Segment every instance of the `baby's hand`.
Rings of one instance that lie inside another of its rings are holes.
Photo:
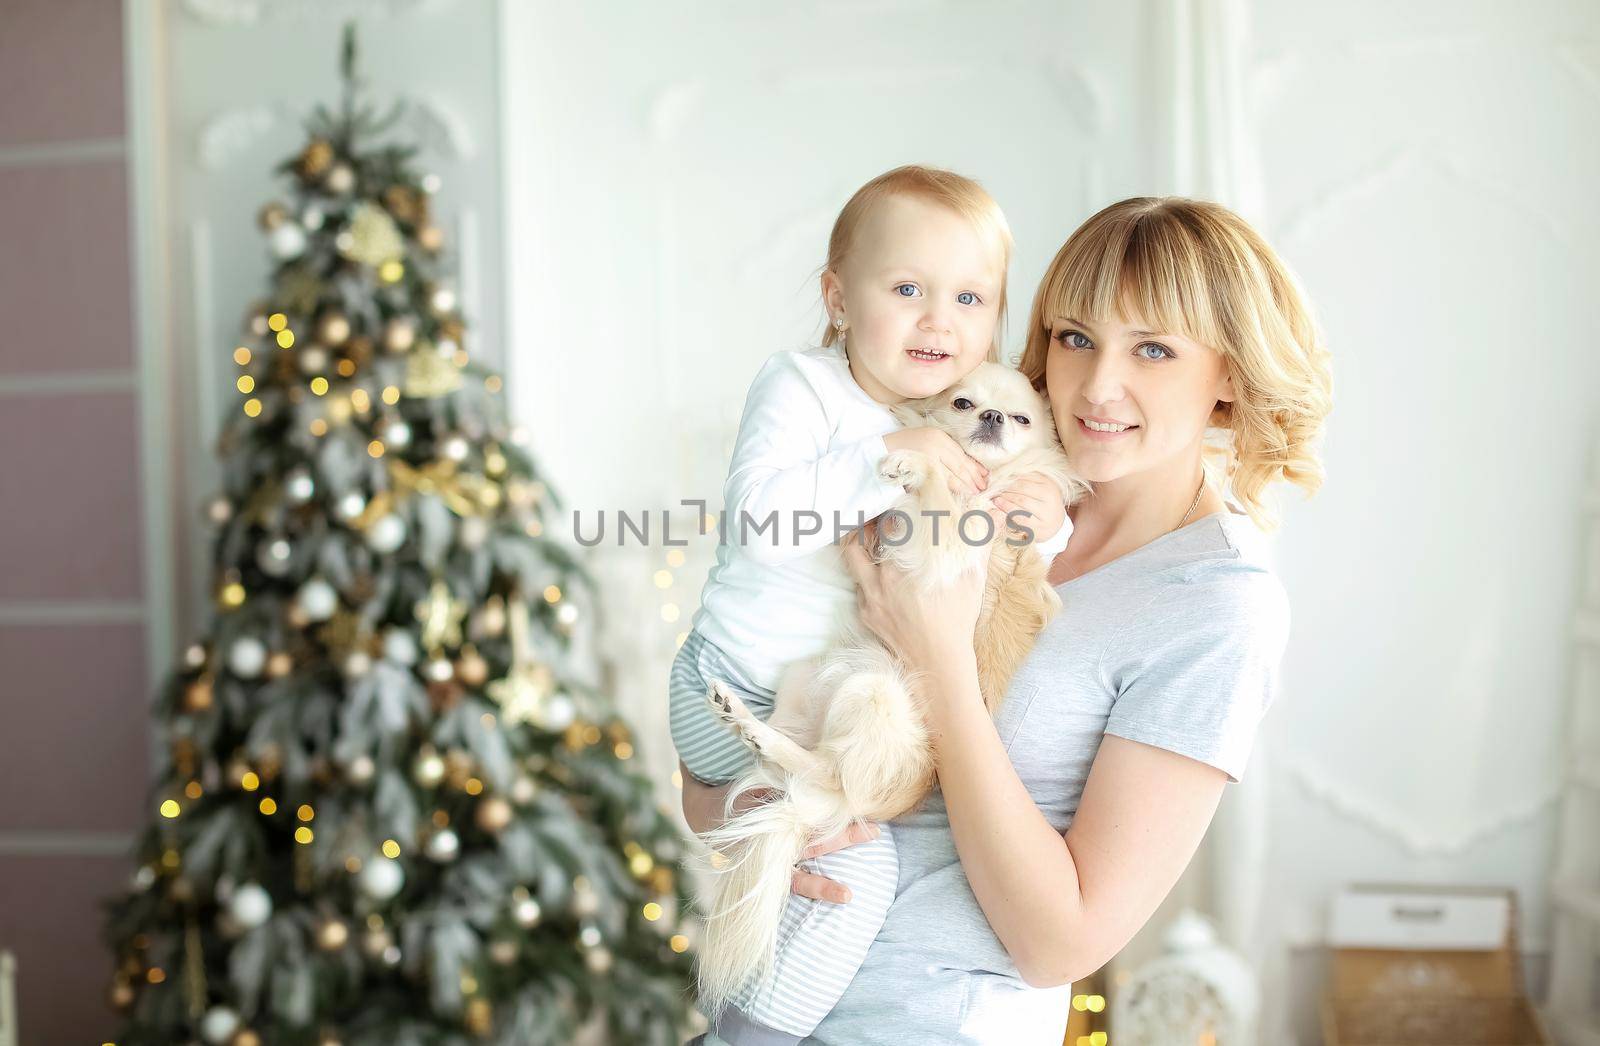
[[[993,500],[994,505],[1006,511],[1019,510],[1029,515],[1015,517],[1019,523],[1025,523],[1033,532],[1032,542],[1047,541],[1059,532],[1066,519],[1066,508],[1058,486],[1038,471],[1020,475],[1008,489],[997,495]]]
[[[842,904],[850,900],[851,894],[847,886],[834,880],[797,868],[792,873],[791,890],[798,895]],[[880,831],[876,824],[859,822],[853,823],[840,833],[807,847],[801,854],[801,860],[815,857],[879,837]]]
[[[988,469],[965,452],[949,433],[932,427],[920,426],[898,430],[883,436],[888,451],[911,450],[925,454],[942,464],[949,474],[949,486],[953,493],[970,495],[987,488]]]

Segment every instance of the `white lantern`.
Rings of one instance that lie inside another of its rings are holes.
[[[1255,974],[1240,956],[1219,944],[1211,922],[1187,907],[1181,911],[1163,934],[1164,954],[1138,967],[1112,998],[1112,1025],[1116,1030],[1115,1041],[1124,1046],[1165,1046],[1170,1043],[1214,1042],[1216,1046],[1244,1046],[1255,1042],[1255,1028],[1259,1005],[1259,988]]]

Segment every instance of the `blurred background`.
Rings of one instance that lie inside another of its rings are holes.
[[[210,610],[213,555],[203,506],[223,481],[214,449],[225,418],[239,410],[232,360],[241,318],[277,264],[257,227],[259,207],[282,193],[273,165],[303,145],[302,116],[339,95],[339,28],[354,18],[371,94],[410,103],[401,129],[438,185],[433,213],[455,247],[457,296],[476,359],[503,373],[508,407],[569,513],[636,512],[691,535],[704,499],[714,513],[745,390],[765,356],[820,334],[816,276],[833,217],[856,185],[898,163],[927,162],[977,177],[997,197],[1016,235],[1008,347],[1021,351],[1020,325],[1043,267],[1079,221],[1126,195],[1176,193],[1220,199],[1256,223],[1310,290],[1336,361],[1336,403],[1325,450],[1328,484],[1313,502],[1289,496],[1275,555],[1295,613],[1280,698],[1186,877],[1080,1011],[1146,983],[1152,961],[1181,958],[1189,908],[1216,934],[1183,959],[1218,1013],[1252,1012],[1253,1042],[1600,1042],[1592,1017],[1600,883],[1600,653],[1600,368],[1594,302],[1600,270],[1600,8],[1584,0],[1305,4],[1207,0],[646,4],[498,0],[4,0],[0,55],[0,448],[0,947],[16,954],[15,1021],[24,1043],[102,1042],[114,1025],[97,901],[129,880],[133,838],[150,817],[151,701]],[[1336,899],[1352,882],[1508,890],[1516,915],[1492,932],[1515,983],[1463,987],[1428,957],[1449,933],[1398,932],[1415,964],[1361,991],[1529,996],[1555,1037],[1433,1039],[1417,1027],[1380,1039],[1342,1030],[1324,1003],[1351,948],[1374,947],[1377,930],[1336,932]],[[711,535],[673,554],[658,540],[585,552],[599,585],[592,651],[666,810],[679,802],[662,685],[712,557]],[[1251,988],[1218,975],[1236,958]]]

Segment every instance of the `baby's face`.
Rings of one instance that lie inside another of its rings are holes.
[[[864,219],[851,252],[837,278],[838,297],[830,302],[834,314],[847,320],[846,345],[853,377],[869,395],[885,404],[937,394],[971,372],[988,354],[995,332],[1003,275],[995,250],[965,218],[942,207],[911,198],[896,196],[878,202]],[[824,293],[831,293],[825,276]]]
[[[966,377],[947,390],[914,406],[927,422],[948,432],[971,456],[990,468],[1006,463],[1025,450],[1046,447],[1056,443],[1055,429],[1048,404],[1021,373],[998,363],[984,362]]]

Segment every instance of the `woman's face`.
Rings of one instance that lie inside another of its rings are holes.
[[[1004,275],[994,251],[966,219],[950,210],[918,199],[894,196],[878,202],[863,219],[855,244],[840,273],[824,272],[821,285],[830,315],[847,320],[846,345],[854,378],[873,398],[885,404],[937,394],[970,373],[988,355],[998,320],[998,303]]]
[[[1218,401],[1233,401],[1234,392],[1225,362],[1216,351],[1181,335],[1159,331],[1137,316],[1094,321],[1070,317],[1052,317],[1045,373],[1053,415],[1067,455],[1084,478],[1099,485],[1166,466],[1192,471],[1207,424]]]

